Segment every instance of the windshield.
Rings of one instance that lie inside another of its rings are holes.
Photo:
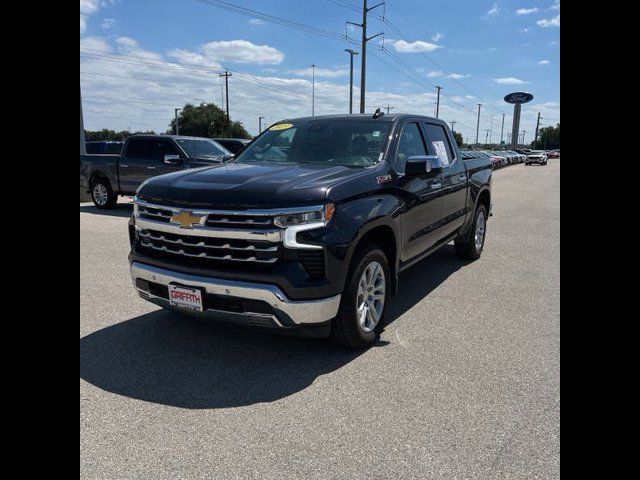
[[[205,139],[176,139],[176,141],[191,158],[203,158],[228,154],[230,153],[221,146],[211,140]]]
[[[331,119],[314,119],[303,121],[277,124],[272,126],[239,155],[237,163],[277,164],[288,163],[306,163],[330,166],[337,165],[353,167],[369,167],[378,163],[381,159],[391,125],[388,121],[375,120]]]

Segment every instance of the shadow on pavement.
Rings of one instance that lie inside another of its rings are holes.
[[[305,339],[244,329],[230,325],[210,323],[162,310],[158,310],[114,325],[95,332],[80,339],[80,375],[82,379],[106,391],[141,400],[178,407],[196,409],[237,407],[278,400],[305,389],[319,376],[341,368],[364,353],[345,350],[324,339]],[[423,298],[465,263],[458,259],[448,245],[428,259],[411,268],[401,278],[401,292],[391,304],[387,324],[391,323]],[[377,346],[382,347],[390,342],[380,341]]]
[[[133,203],[119,203],[112,209],[100,209],[96,208],[93,204],[89,205],[80,205],[80,213],[88,213],[97,215],[108,216],[113,216],[127,218],[131,217],[133,210]]]

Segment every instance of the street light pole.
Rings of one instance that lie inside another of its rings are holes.
[[[175,124],[175,135],[179,135],[179,131],[178,116],[178,111],[181,109],[179,108],[174,108]]]
[[[478,108],[477,126],[476,133],[476,139],[475,144],[476,142],[476,149],[479,145],[479,131],[480,117],[480,113],[482,104],[478,103],[480,104],[477,104]]]
[[[435,87],[437,90],[437,100],[436,109],[436,113],[435,117],[438,118],[439,118],[439,113],[440,95],[440,91],[442,88],[441,86],[437,86]]]
[[[503,140],[504,126],[505,114],[502,114],[502,120],[501,135],[500,139],[501,138],[500,142],[502,145]]]
[[[316,65],[312,64],[311,66],[312,70],[312,116],[314,116],[315,104],[315,69]]]
[[[353,57],[354,55],[358,55],[358,53],[351,49],[346,49],[344,50],[350,54],[350,86],[349,109],[349,113],[352,114],[353,112]]]

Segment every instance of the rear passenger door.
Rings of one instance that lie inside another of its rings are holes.
[[[468,181],[466,169],[463,160],[456,156],[457,150],[453,145],[454,139],[450,137],[446,129],[440,124],[436,123],[424,122],[423,126],[426,136],[429,153],[438,156],[445,165],[441,177],[442,186],[440,192],[442,200],[441,226],[438,230],[439,240],[451,234],[463,225],[465,219],[467,200]]]
[[[121,156],[119,164],[119,176],[121,193],[130,194],[134,193],[141,182],[140,177],[144,169],[149,162],[148,156],[149,146],[149,139],[143,138],[130,138],[127,142]]]

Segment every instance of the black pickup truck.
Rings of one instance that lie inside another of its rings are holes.
[[[165,135],[135,135],[127,138],[124,143],[121,155],[99,154],[80,155],[80,187],[90,193],[94,203],[99,209],[114,208],[118,195],[133,195],[142,182],[150,177],[185,169],[219,164],[232,158],[233,154],[217,143],[206,138]]]
[[[491,205],[491,163],[487,157],[463,160],[449,127],[442,120],[416,115],[385,115],[378,112],[374,115],[321,116],[286,120],[273,125],[256,138],[235,160],[223,166],[173,173],[148,180],[138,188],[129,229],[131,248],[129,258],[132,281],[141,297],[163,307],[202,316],[300,333],[309,336],[333,336],[338,342],[357,349],[371,345],[383,327],[390,296],[397,293],[399,273],[452,240],[459,257],[476,260],[482,253]]]

